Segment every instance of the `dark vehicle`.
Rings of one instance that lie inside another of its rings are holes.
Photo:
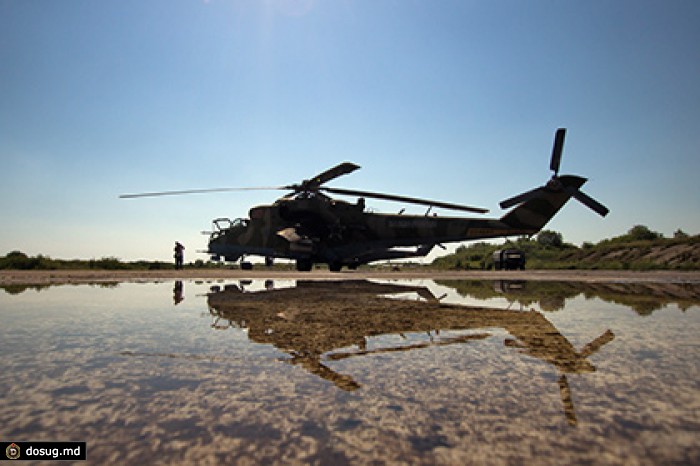
[[[494,252],[493,255],[494,266],[495,270],[524,270],[526,260],[525,255],[522,251],[515,249],[502,249]]]

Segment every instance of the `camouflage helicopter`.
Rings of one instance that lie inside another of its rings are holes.
[[[558,174],[566,130],[561,128],[556,131],[550,165],[553,175],[547,184],[500,202],[501,209],[517,206],[498,219],[428,216],[432,207],[486,214],[486,209],[432,200],[374,192],[324,186],[330,181],[361,168],[354,163],[344,162],[300,183],[272,188],[222,188],[130,194],[119,196],[124,198],[232,191],[251,189],[277,189],[291,191],[270,205],[257,206],[250,209],[248,218],[214,219],[207,250],[213,259],[234,262],[247,256],[263,256],[270,265],[275,257],[294,260],[298,271],[310,271],[315,263],[326,263],[331,271],[340,271],[344,265],[351,269],[373,261],[425,256],[437,245],[468,240],[532,234],[539,232],[572,196],[602,216],[608,213],[607,208],[578,189],[588,180],[580,176]],[[429,206],[425,215],[382,214],[367,211],[364,198],[387,200]],[[359,198],[353,203],[331,198],[327,193]]]

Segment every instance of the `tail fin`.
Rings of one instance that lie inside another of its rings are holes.
[[[523,230],[530,234],[540,231],[571,197],[573,197],[603,217],[608,213],[609,209],[578,189],[586,182],[586,178],[570,175],[558,176],[566,130],[560,127],[555,134],[555,139],[549,168],[553,171],[553,176],[545,185],[502,201],[500,205],[503,209],[518,205],[500,220],[514,229]]]
[[[541,230],[549,221],[564,205],[572,197],[572,193],[578,190],[587,180],[581,177],[569,175],[556,177],[556,185],[550,183],[527,193],[527,199],[515,208],[504,215],[500,220],[513,228],[530,231],[532,235]]]

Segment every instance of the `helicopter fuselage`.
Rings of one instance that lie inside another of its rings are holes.
[[[530,228],[515,228],[498,219],[485,219],[420,215],[381,214],[366,211],[363,198],[354,204],[320,196],[310,196],[305,198],[281,199],[273,204],[254,207],[249,212],[250,218],[236,220],[227,225],[222,225],[223,219],[215,220],[215,231],[211,233],[208,252],[215,258],[223,258],[228,261],[235,261],[246,255],[255,255],[296,260],[301,269],[308,268],[307,264],[326,263],[337,269],[343,266],[355,267],[372,261],[424,256],[437,244],[462,241],[470,239],[532,234],[537,231]],[[412,250],[402,250],[397,248],[416,248]]]

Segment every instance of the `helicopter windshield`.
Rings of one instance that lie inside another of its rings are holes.
[[[241,218],[237,218],[232,221],[227,218],[219,218],[212,221],[216,231],[226,230],[239,228],[243,229],[247,227],[249,220]]]

